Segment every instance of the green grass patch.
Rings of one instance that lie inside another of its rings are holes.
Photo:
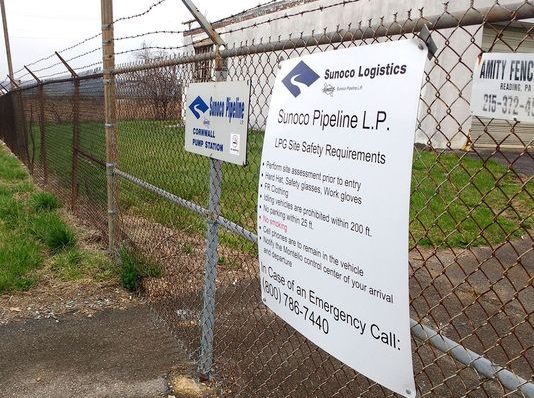
[[[527,230],[532,228],[534,223],[532,198],[534,194],[534,183],[530,181],[522,184],[511,171],[504,166],[493,161],[482,162],[481,160],[449,153],[438,154],[430,152],[418,152],[414,158],[410,217],[411,215],[410,229],[413,244],[430,247],[470,247],[488,244],[499,244],[510,238],[520,237]]]
[[[116,276],[117,272],[116,267],[105,253],[95,251],[81,250],[77,247],[73,247],[56,254],[51,260],[51,269],[58,278],[63,281],[74,281],[89,278],[99,281],[103,281]]]
[[[15,200],[12,194],[7,195],[0,195],[0,219],[3,224],[7,227],[11,228],[15,228],[21,223],[25,223],[26,214],[23,209],[22,204]]]
[[[43,257],[40,246],[34,241],[28,239],[24,234],[14,233],[10,229],[0,226],[0,293],[7,291],[27,290],[35,283],[35,276],[32,272],[42,265]]]
[[[61,206],[56,196],[48,192],[37,192],[32,195],[30,200],[30,204],[33,210],[38,212],[41,211],[49,211],[57,209]]]
[[[139,287],[142,277],[160,277],[162,274],[162,270],[160,266],[150,261],[139,253],[127,248],[123,247],[120,251],[121,271],[120,275],[122,286],[128,290],[132,291],[136,291]]]
[[[57,253],[65,249],[74,247],[76,243],[76,239],[74,233],[71,228],[67,226],[57,213],[48,213],[38,214],[30,220],[29,227],[32,234],[40,241],[45,244],[52,253]]]
[[[193,246],[189,243],[187,242],[183,244],[182,248],[182,252],[189,255],[193,253]]]
[[[70,250],[66,250],[54,256],[51,267],[54,272],[60,279],[65,281],[76,280],[83,278],[83,270],[81,264],[83,257],[79,250],[75,248],[71,248]]]
[[[108,257],[98,251],[78,248],[75,233],[63,220],[57,211],[60,205],[59,201],[53,194],[37,191],[26,172],[17,160],[4,149],[0,147],[0,294],[28,289],[38,282],[39,274],[38,270],[49,263],[53,274],[62,280],[76,280],[88,277],[95,279],[108,279],[116,276],[116,271]]]
[[[3,149],[0,150],[6,155],[0,156],[0,179],[3,183],[16,182],[27,179],[28,175],[26,171],[20,166],[19,161],[15,157],[7,155]]]
[[[416,151],[414,155],[410,212],[410,246],[435,247],[464,247],[499,243],[522,236],[533,224],[533,209],[534,183],[530,180],[523,184],[513,172],[497,162],[473,159],[463,154]],[[176,195],[206,207],[209,195],[209,159],[185,151],[183,129],[176,127],[176,121],[142,121],[128,120],[119,122],[119,165],[122,170]],[[251,231],[256,231],[256,213],[258,178],[264,134],[255,130],[248,134],[247,165],[243,167],[225,163],[223,169],[221,208],[223,216]],[[126,215],[140,216],[173,228],[183,229],[201,234],[205,232],[205,220],[187,209],[174,205],[152,193],[122,180],[120,192],[121,211]],[[49,169],[66,187],[70,187],[72,128],[70,124],[55,124],[47,129]],[[100,202],[104,207],[106,197],[105,170],[88,166],[84,160],[80,165],[79,192],[94,202]],[[104,129],[100,123],[86,122],[81,125],[81,143],[83,151],[104,160]],[[256,245],[221,228],[220,240],[224,245],[255,253]],[[34,138],[36,145],[35,159],[39,159],[39,138],[37,133]],[[391,198],[391,206],[395,206],[395,198]]]

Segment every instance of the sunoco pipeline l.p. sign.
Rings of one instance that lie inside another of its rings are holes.
[[[272,93],[262,152],[258,199],[258,243],[262,300],[275,313],[317,345],[352,368],[404,397],[414,398],[416,394],[413,373],[410,332],[408,276],[408,236],[411,170],[414,136],[421,84],[428,50],[420,40],[414,39],[352,48],[315,54],[282,62]]]
[[[244,81],[235,81],[231,82],[219,82],[193,83],[188,86],[186,105],[185,141],[185,149],[190,152],[232,163],[242,165],[246,163],[247,136],[250,89],[249,83]]]

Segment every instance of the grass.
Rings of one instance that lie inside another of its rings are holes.
[[[145,258],[140,254],[124,247],[120,251],[120,258],[122,267],[120,276],[122,285],[126,290],[135,291],[139,288],[140,280],[145,277],[152,277],[156,278],[162,276],[162,271],[161,267]]]
[[[183,253],[187,254],[189,255],[193,253],[193,246],[189,243],[187,242],[183,244],[182,249]]]
[[[452,153],[416,152],[414,156],[410,216],[411,246],[434,247],[463,247],[500,243],[520,236],[533,225],[533,208],[534,182],[521,183],[508,168],[493,161],[483,161]],[[119,125],[119,165],[122,170],[181,197],[206,207],[209,193],[209,159],[185,151],[183,130],[176,127],[176,121],[121,121]],[[250,131],[248,136],[247,165],[243,167],[224,163],[223,168],[221,211],[226,218],[252,231],[256,228],[257,187],[263,137],[262,132]],[[203,233],[206,221],[189,210],[171,204],[159,196],[123,181],[120,192],[120,202],[123,215],[141,216],[171,227],[192,230]],[[66,186],[70,186],[71,157],[70,153],[72,132],[70,124],[49,124],[47,128],[47,149],[50,169]],[[104,170],[95,168],[81,159],[79,184],[81,194],[105,206],[106,191]],[[83,150],[100,159],[104,159],[104,130],[101,123],[85,122],[81,127],[80,141]],[[221,242],[230,247],[256,251],[254,244],[221,229]],[[40,162],[40,148],[39,135],[34,133],[36,165]]]
[[[524,184],[506,167],[493,161],[484,162],[465,156],[460,158],[455,154],[447,153],[437,154],[430,152],[420,152],[415,155],[413,168],[410,219],[410,230],[413,242],[425,247],[470,247],[488,244],[498,244],[523,235],[525,231],[532,228],[534,222],[533,209],[534,182],[528,178]]]
[[[48,192],[37,192],[32,195],[30,201],[30,205],[34,211],[50,211],[60,208],[60,203],[56,196]]]
[[[28,222],[29,231],[53,253],[58,253],[66,249],[74,247],[76,243],[76,239],[71,228],[67,226],[57,213],[48,213],[38,214],[38,213]]]
[[[111,263],[109,258],[105,253],[99,252],[92,252],[87,256],[87,252],[76,247],[73,247],[56,254],[51,261],[51,268],[56,276],[63,281],[70,281],[83,279],[89,276],[96,281],[104,281],[117,277],[117,269]]]
[[[40,191],[32,184],[29,176],[17,159],[0,146],[0,294],[28,289],[37,283],[46,270],[59,280],[70,281],[88,278],[99,280],[115,277],[116,272],[109,258],[97,250],[81,248],[77,242],[74,230],[64,222],[58,211],[60,204],[57,198],[52,194]]]

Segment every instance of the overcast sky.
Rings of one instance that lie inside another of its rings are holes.
[[[100,9],[100,0],[5,0],[13,64],[15,71],[32,62],[76,43],[99,32],[101,28]],[[165,0],[145,16],[131,20],[118,22],[115,26],[115,37],[127,36],[154,30],[182,30],[186,27],[182,23],[192,18],[180,0]],[[234,0],[230,1],[206,0],[193,0],[210,21],[216,20],[268,1],[266,0]],[[181,44],[180,35],[165,34],[118,41],[116,45],[116,52],[141,47],[143,39],[155,46],[177,46]],[[114,19],[144,11],[157,0],[114,0]],[[101,46],[101,38],[98,37],[77,48],[62,54],[66,60]],[[8,73],[3,34],[0,28],[0,82]],[[100,59],[102,52],[97,51],[70,62],[74,68],[84,66]],[[35,65],[32,69],[37,70],[58,62],[56,57]],[[61,67],[54,67],[37,73],[40,77],[62,71]],[[132,58],[132,54],[118,57],[117,63],[129,62]],[[19,72],[16,76],[20,78],[26,72]]]

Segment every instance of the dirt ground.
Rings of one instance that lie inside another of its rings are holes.
[[[527,380],[531,379],[534,362],[532,326],[528,319],[534,310],[534,289],[532,282],[534,259],[531,234],[495,248],[483,247],[474,249],[414,250],[410,253],[411,274],[410,285],[412,317],[472,350],[513,371]],[[220,254],[227,260],[217,267],[216,317],[215,324],[215,364],[213,383],[222,397],[376,397],[391,397],[391,393],[353,371],[328,355],[274,315],[261,303],[259,286],[257,258],[251,254],[225,249]],[[142,252],[155,255],[165,269],[163,278],[146,280],[143,285],[145,296],[155,310],[184,342],[190,353],[198,354],[200,335],[199,319],[202,306],[203,266],[204,251],[202,239],[139,218],[123,218],[123,228]],[[475,371],[457,362],[449,356],[416,339],[412,339],[415,380],[421,397],[453,397],[466,396],[480,398],[508,396],[521,397],[518,393],[509,392],[497,381],[480,378]]]
[[[28,292],[24,292],[13,294],[0,295],[0,326],[15,322],[20,322],[30,319],[55,319],[63,315],[78,315],[90,318],[99,311],[115,309],[122,310],[141,303],[139,298],[123,289],[114,282],[101,283],[89,282],[74,282],[68,283],[49,280],[40,283]]]

